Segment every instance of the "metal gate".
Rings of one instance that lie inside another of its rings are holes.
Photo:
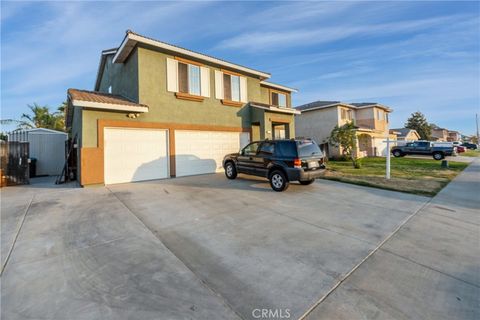
[[[6,170],[7,183],[10,185],[29,184],[29,142],[7,141],[9,142],[2,141],[1,145],[2,153],[5,157],[2,156],[2,168],[6,166]]]

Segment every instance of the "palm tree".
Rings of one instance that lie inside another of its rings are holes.
[[[9,119],[5,119],[0,121],[1,125],[6,125],[16,123],[18,127],[23,129],[30,128],[44,128],[63,131],[65,130],[65,109],[66,103],[64,102],[57,110],[56,112],[51,113],[48,106],[41,106],[36,103],[32,105],[27,105],[31,112],[31,114],[22,114],[21,120]]]

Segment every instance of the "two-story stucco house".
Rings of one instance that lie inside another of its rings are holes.
[[[447,142],[448,140],[448,129],[445,128],[441,128],[433,124],[431,130],[431,139],[434,141],[443,142]]]
[[[297,136],[308,137],[313,138],[317,143],[321,144],[329,157],[337,157],[341,155],[341,149],[327,143],[328,138],[336,125],[341,126],[349,122],[353,121],[357,127],[356,131],[358,140],[356,153],[358,157],[369,156],[382,156],[386,155],[386,145],[383,141],[388,137],[395,140],[395,135],[389,132],[389,121],[388,116],[393,110],[385,105],[374,103],[346,103],[338,101],[318,101],[295,107],[302,112],[295,117],[295,126]]]
[[[71,128],[72,136],[77,138],[78,152],[78,174],[81,185],[107,184],[174,177],[216,172],[221,170],[223,156],[228,153],[235,152],[252,140],[264,139],[289,138],[295,136],[294,115],[300,112],[291,107],[291,93],[297,90],[285,86],[267,82],[270,74],[149,38],[127,30],[126,35],[119,47],[102,52],[94,91],[68,89],[67,127]]]
[[[460,132],[456,131],[449,130],[448,133],[447,141],[449,142],[453,142],[460,141],[462,140],[462,136]]]

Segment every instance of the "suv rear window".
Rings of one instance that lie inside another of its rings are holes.
[[[298,155],[299,158],[314,156],[318,156],[322,157],[324,155],[323,154],[319,147],[314,141],[310,140],[304,140],[300,141],[297,141]]]
[[[283,141],[281,142],[277,142],[276,145],[276,152],[279,156],[291,158],[296,158],[297,156],[297,150],[296,145],[294,141]]]

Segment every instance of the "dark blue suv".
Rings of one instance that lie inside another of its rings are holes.
[[[303,185],[308,185],[323,174],[325,168],[324,161],[324,155],[316,142],[310,139],[293,139],[289,140],[272,140],[256,141],[249,144],[238,153],[229,154],[224,157],[223,165],[227,179],[235,179],[238,173],[248,174],[268,178],[272,189],[276,191],[283,191],[287,189],[290,181],[298,181]]]

